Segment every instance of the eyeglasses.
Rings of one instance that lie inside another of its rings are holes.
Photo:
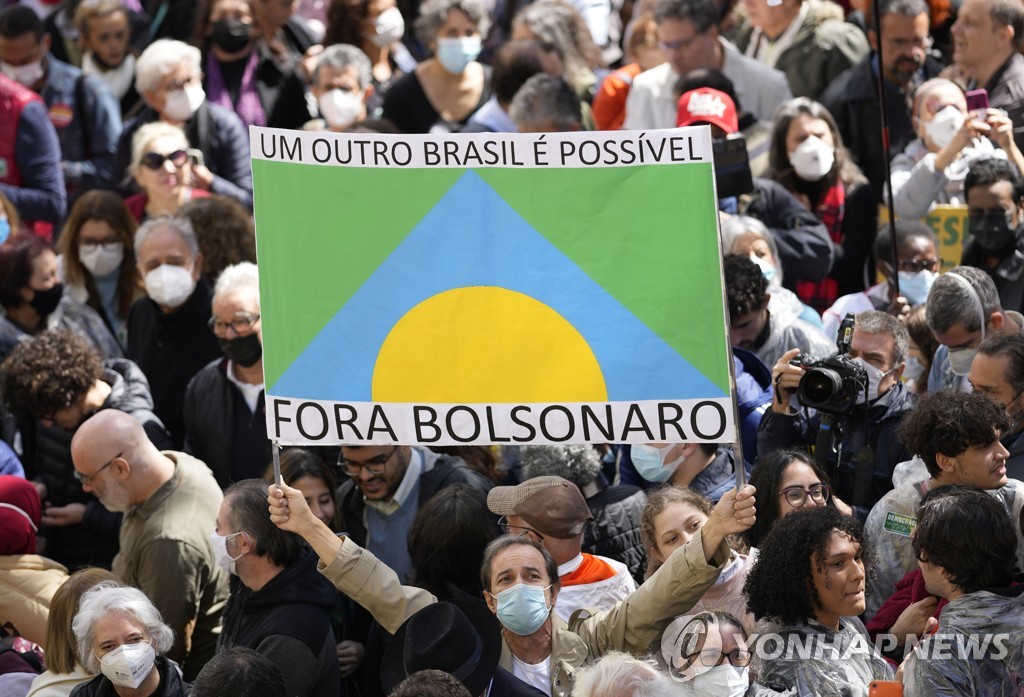
[[[928,36],[924,37],[916,37],[913,39],[896,39],[890,38],[886,40],[892,49],[898,52],[906,51],[909,48],[920,48],[927,52],[931,49],[934,43],[932,37]]]
[[[103,240],[81,239],[78,247],[91,250],[100,247],[107,251],[114,249],[117,245],[122,244],[120,240],[114,239]]]
[[[799,507],[803,506],[809,496],[815,504],[823,504],[830,498],[831,492],[829,485],[817,484],[806,489],[799,486],[794,486],[788,487],[779,492],[779,495],[784,496],[789,504],[794,507]]]
[[[724,653],[718,650],[710,649],[682,657],[688,661],[689,665],[693,665],[698,662],[705,667],[714,667],[720,665],[727,660],[733,667],[745,667],[750,664],[751,656],[751,652],[746,650],[736,649],[728,653]]]
[[[524,536],[535,535],[539,542],[544,540],[543,535],[534,529],[524,526],[509,525],[507,516],[502,516],[498,521],[499,528],[504,534],[508,534],[520,536]]]
[[[113,461],[122,457],[123,452],[120,452],[112,458],[100,468],[93,473],[88,475],[84,475],[76,470],[73,471],[73,475],[78,482],[87,485],[101,472],[112,464]]]
[[[397,450],[399,446],[394,446],[390,452],[385,455],[379,455],[367,461],[361,462],[350,460],[339,454],[338,465],[349,477],[358,477],[363,468],[372,475],[379,475],[384,473],[388,462]]]
[[[673,52],[688,48],[689,46],[699,38],[703,36],[704,32],[702,31],[697,33],[693,36],[687,39],[678,40],[673,42],[659,42],[658,45],[663,51],[669,52]]]
[[[141,164],[146,167],[153,170],[158,170],[162,168],[165,162],[169,160],[176,167],[183,167],[188,158],[188,154],[186,150],[180,149],[174,151],[167,155],[155,152],[148,152],[142,157]]]
[[[229,327],[237,334],[242,334],[252,327],[260,318],[261,314],[237,313],[234,319],[227,322],[220,320],[213,316],[208,320],[208,325],[216,335],[226,334]]]
[[[904,259],[898,260],[897,265],[899,271],[910,273],[916,273],[924,270],[931,271],[935,271],[941,260],[932,258],[934,259]]]

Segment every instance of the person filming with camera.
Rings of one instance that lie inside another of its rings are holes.
[[[871,507],[892,487],[891,477],[896,464],[910,457],[894,433],[902,417],[915,407],[916,398],[900,380],[905,366],[904,359],[909,346],[909,335],[898,319],[882,311],[866,311],[853,316],[848,314],[839,331],[839,355],[824,360],[801,354],[798,348],[786,351],[772,368],[773,396],[772,408],[764,413],[758,430],[757,447],[759,453],[815,444],[816,459],[830,477],[835,496],[851,505],[855,516],[863,521]]]

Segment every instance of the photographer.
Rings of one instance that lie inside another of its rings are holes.
[[[907,331],[897,319],[881,311],[866,311],[856,316],[847,351],[832,361],[858,364],[863,373],[856,381],[848,374],[843,381],[843,392],[856,391],[854,403],[845,408],[835,408],[835,423],[829,429],[839,432],[838,457],[834,448],[825,453],[818,452],[818,461],[825,459],[825,471],[830,474],[835,495],[853,506],[855,515],[863,521],[872,506],[892,487],[891,476],[896,464],[910,457],[895,435],[895,430],[901,418],[915,407],[915,398],[900,380],[909,343]],[[758,452],[764,454],[777,449],[808,445],[819,439],[823,411],[830,411],[828,405],[816,412],[793,402],[807,368],[790,363],[799,355],[799,349],[791,349],[772,368],[774,389],[772,408],[762,416],[758,434]]]

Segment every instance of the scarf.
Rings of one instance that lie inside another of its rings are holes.
[[[814,211],[827,229],[831,240],[838,246],[842,246],[843,240],[842,226],[845,209],[845,189],[842,181],[837,178],[835,183],[825,188]],[[834,278],[827,277],[819,281],[799,281],[796,285],[797,294],[802,301],[821,313],[830,308],[838,298],[838,283]]]
[[[135,75],[135,57],[131,53],[127,54],[124,60],[120,66],[109,69],[104,68],[94,58],[92,52],[86,51],[82,58],[82,70],[84,74],[93,76],[102,81],[115,96],[118,100],[122,99],[134,83]]]
[[[259,60],[258,52],[254,47],[246,64],[238,96],[237,102],[232,104],[229,91],[224,84],[219,62],[213,56],[212,52],[208,53],[206,62],[207,96],[208,101],[232,110],[238,115],[245,125],[267,126],[267,117],[255,85],[255,75]],[[248,136],[248,127],[245,132]]]

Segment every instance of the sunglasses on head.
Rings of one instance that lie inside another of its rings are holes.
[[[188,153],[184,149],[174,151],[167,155],[165,155],[155,152],[147,152],[142,158],[142,164],[150,169],[157,170],[162,168],[165,162],[169,160],[175,167],[180,167],[184,165],[188,158]]]

